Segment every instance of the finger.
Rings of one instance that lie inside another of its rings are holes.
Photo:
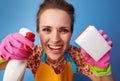
[[[24,49],[27,51],[31,52],[32,50],[33,49],[29,46],[25,44],[24,45]]]
[[[35,34],[31,32],[27,32],[26,34],[26,38],[27,38],[33,42],[35,41]]]
[[[104,33],[104,31],[103,30],[99,30],[99,32],[102,36]]]
[[[110,41],[108,41],[108,44],[112,47],[113,47],[113,43],[110,39]]]
[[[106,34],[104,34],[103,37],[106,41],[108,39],[108,35]]]
[[[13,35],[14,39],[22,43],[26,44],[30,46],[33,46],[35,44],[27,38],[22,35],[18,33],[17,33]]]

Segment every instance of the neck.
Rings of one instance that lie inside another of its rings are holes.
[[[55,59],[55,60],[50,58],[50,57],[47,56],[46,61],[52,64],[56,64],[61,62],[64,58],[64,55],[63,55],[57,59]]]

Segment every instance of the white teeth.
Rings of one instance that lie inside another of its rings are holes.
[[[63,47],[61,46],[53,46],[49,45],[50,48],[53,49],[59,49]]]

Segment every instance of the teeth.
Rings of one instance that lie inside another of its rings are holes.
[[[61,46],[50,46],[50,45],[48,46],[52,49],[59,49],[63,47]]]

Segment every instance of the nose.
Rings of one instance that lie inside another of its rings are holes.
[[[61,37],[59,32],[58,31],[54,31],[56,32],[53,32],[51,36],[51,40],[53,43],[57,43],[61,41]]]

